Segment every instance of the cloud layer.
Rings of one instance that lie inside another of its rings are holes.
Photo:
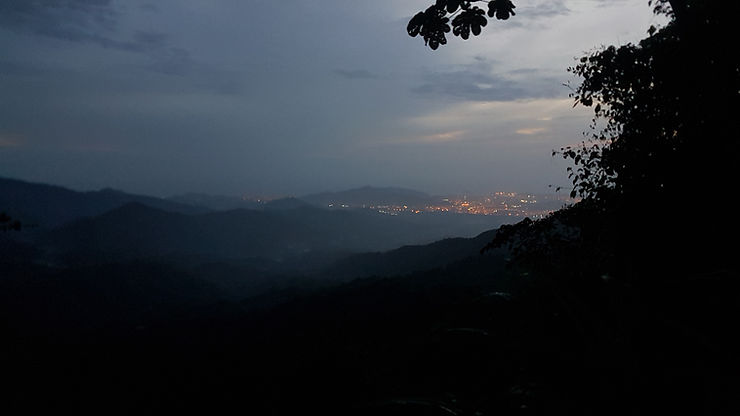
[[[404,32],[407,19],[431,0],[358,2],[331,0],[312,2],[161,0],[3,0],[0,6],[0,175],[54,183],[84,189],[112,186],[130,191],[161,195],[181,192],[297,194],[369,184],[413,187],[430,192],[491,191],[500,189],[545,190],[548,184],[563,182],[563,167],[549,157],[551,149],[578,141],[590,115],[570,106],[565,68],[573,63],[573,58],[598,45],[638,40],[655,20],[644,0],[627,0],[608,4],[594,0],[519,0],[516,18],[489,24],[481,36],[466,42],[456,38],[435,53]]]

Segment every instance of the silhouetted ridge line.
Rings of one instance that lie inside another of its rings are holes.
[[[38,225],[44,227],[54,227],[80,218],[96,216],[131,202],[136,202],[166,211],[187,214],[196,214],[209,211],[208,210],[159,198],[126,193],[108,188],[98,191],[80,192],[57,186],[28,182],[12,179],[0,178],[0,207],[10,215],[17,218],[25,223]]]

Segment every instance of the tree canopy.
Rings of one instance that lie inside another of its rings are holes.
[[[407,29],[409,35],[413,37],[421,35],[427,45],[432,49],[436,50],[439,46],[447,43],[446,34],[452,31],[453,35],[468,39],[471,33],[475,36],[480,35],[482,28],[487,25],[486,15],[491,18],[495,16],[497,20],[507,20],[511,16],[515,15],[515,5],[509,0],[473,1],[463,0],[437,0],[435,4],[416,14],[409,22]],[[472,3],[487,3],[487,13],[476,5]]]
[[[659,264],[657,252],[665,259],[698,246],[703,254],[724,253],[727,249],[721,238],[723,225],[718,220],[687,228],[681,226],[689,217],[709,215],[726,208],[708,201],[722,201],[734,187],[737,133],[733,120],[740,109],[740,64],[730,40],[736,37],[734,21],[738,7],[737,3],[684,0],[650,0],[654,12],[670,17],[670,22],[662,28],[651,27],[646,38],[636,44],[604,47],[580,59],[568,70],[583,79],[572,95],[575,104],[593,108],[594,114],[590,128],[580,146],[568,147],[555,152],[573,163],[567,172],[572,182],[571,196],[579,196],[587,202],[567,213],[545,220],[545,224],[568,222],[581,229],[580,236],[594,239],[582,245],[592,251],[590,258],[615,257],[613,264],[635,261]],[[490,17],[505,20],[513,16],[514,4],[509,1],[489,1],[486,15],[472,2],[439,0],[426,10],[415,15],[408,24],[409,36],[421,35],[429,47],[435,49],[447,42],[445,35],[450,32],[464,39],[479,34]],[[540,241],[525,232],[541,233],[543,224],[532,222],[518,225],[517,230],[520,241]],[[635,236],[647,230],[653,230],[637,244]],[[610,269],[609,262],[598,262],[602,269]],[[628,249],[629,245],[645,247],[644,251]],[[588,223],[593,227],[587,232],[583,229]],[[698,202],[689,210],[691,199]],[[586,220],[598,214],[599,220]],[[593,250],[601,250],[601,255],[594,255]]]
[[[451,33],[467,41],[471,34],[475,36],[481,35],[483,27],[487,26],[488,22],[487,17],[499,20],[507,20],[516,14],[514,10],[516,7],[511,0],[436,0],[434,4],[430,5],[426,10],[418,12],[410,20],[407,27],[408,34],[413,37],[421,35],[426,45],[435,51],[441,45],[447,45],[446,34]],[[650,4],[654,6],[654,13],[663,14],[673,17],[693,14],[696,9],[702,7],[702,1],[682,0],[649,0]],[[487,10],[482,9],[479,5],[486,8]]]
[[[593,108],[593,119],[581,145],[553,151],[573,163],[567,170],[572,183],[571,195],[582,197],[581,201],[535,222],[529,219],[500,228],[488,247],[509,247],[513,268],[521,270],[533,293],[546,292],[568,311],[572,325],[582,331],[582,354],[595,357],[586,367],[597,368],[593,379],[611,379],[614,383],[610,392],[629,402],[636,413],[664,413],[671,407],[695,413],[731,414],[728,398],[738,385],[726,375],[736,370],[737,343],[730,340],[740,292],[733,240],[739,235],[733,201],[737,175],[738,136],[736,118],[740,110],[740,56],[735,45],[738,2],[687,0],[651,0],[654,12],[671,18],[663,28],[649,28],[647,37],[638,43],[603,47],[577,60],[568,70],[583,80],[572,94],[574,104]],[[413,18],[408,27],[410,36],[421,35],[432,50],[447,43],[451,15],[453,28],[471,20],[470,32],[477,36],[488,21],[469,4],[440,0]],[[451,32],[465,40],[470,36],[463,28]],[[627,364],[608,372],[607,367],[620,360]],[[486,16],[494,17],[502,2],[488,2],[496,10]],[[504,8],[501,19],[509,17]]]

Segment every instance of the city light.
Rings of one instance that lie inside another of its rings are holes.
[[[567,205],[577,201],[564,195],[552,194],[522,194],[514,192],[496,192],[488,195],[474,195],[448,196],[423,204],[398,203],[394,205],[382,204],[384,205],[364,204],[360,206],[356,206],[340,201],[335,201],[327,206],[333,208],[355,209],[360,208],[369,209],[387,215],[437,213],[452,213],[474,215],[493,215],[519,217],[541,218]]]

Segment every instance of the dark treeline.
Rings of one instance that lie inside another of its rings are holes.
[[[574,366],[572,371],[587,370],[593,384],[605,383],[589,398],[600,404],[598,410],[577,406],[568,411],[586,414],[624,413],[645,414],[679,411],[700,414],[731,414],[737,410],[730,398],[737,394],[737,343],[733,342],[730,329],[738,312],[737,266],[732,241],[738,230],[731,206],[722,203],[735,189],[738,132],[733,120],[740,107],[740,64],[737,53],[726,41],[735,37],[736,3],[682,0],[659,0],[652,2],[656,13],[668,15],[671,21],[663,28],[651,27],[646,38],[637,44],[605,47],[581,59],[569,70],[584,80],[572,95],[576,104],[594,108],[594,118],[581,146],[569,147],[554,153],[574,162],[568,170],[573,186],[570,194],[584,200],[541,221],[524,221],[513,226],[504,226],[488,247],[510,247],[516,265],[529,271],[534,294],[542,289],[567,308],[579,333],[579,353],[594,359]],[[450,31],[466,40],[471,32],[477,36],[488,20],[471,2],[440,0],[413,18],[408,27],[410,36],[421,35],[432,50],[446,43],[445,34]],[[513,16],[513,1],[488,1],[488,16],[504,20]],[[550,386],[571,382],[570,374],[544,378]],[[574,345],[553,348],[563,355],[573,353]],[[567,395],[581,396],[575,385]]]

